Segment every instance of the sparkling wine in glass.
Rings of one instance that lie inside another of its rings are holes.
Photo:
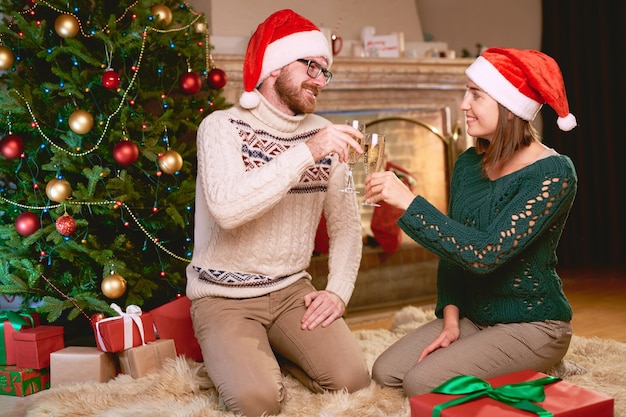
[[[363,157],[365,176],[370,175],[368,174],[381,170],[384,160],[385,135],[378,133],[367,133],[364,138],[363,147],[364,150]],[[362,202],[362,205],[380,207],[380,204],[370,203],[367,200]]]
[[[359,162],[361,155],[352,147],[348,145],[348,160],[347,162],[348,166],[346,183],[343,189],[339,190],[348,193],[359,193],[355,188],[353,178],[353,169],[355,165]],[[362,120],[358,120],[346,120],[346,124],[349,125],[358,130],[365,135],[365,124]],[[357,137],[353,137],[361,146],[362,140]]]

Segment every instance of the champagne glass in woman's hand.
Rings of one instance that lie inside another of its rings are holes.
[[[363,144],[364,151],[363,155],[364,167],[366,177],[371,173],[378,171],[382,168],[384,160],[385,135],[377,133],[366,133]],[[361,205],[380,207],[380,204],[370,203],[366,199]]]
[[[355,188],[353,178],[353,169],[355,165],[360,159],[360,155],[352,146],[348,146],[348,159],[347,163],[348,165],[346,185],[340,191],[348,193],[359,193]],[[345,124],[349,125],[358,130],[365,135],[365,122],[358,120],[347,120]],[[362,141],[359,137],[353,137],[353,139],[361,145]]]

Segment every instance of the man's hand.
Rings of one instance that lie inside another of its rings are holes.
[[[306,142],[312,155],[314,160],[317,161],[333,153],[337,154],[341,162],[346,162],[348,158],[348,148],[353,147],[358,153],[363,154],[363,149],[353,137],[363,140],[363,134],[358,130],[348,125],[332,124],[324,127],[316,134]]]
[[[324,290],[320,291],[315,291],[308,294],[304,297],[305,305],[307,309],[301,320],[303,330],[312,330],[318,326],[327,327],[335,320],[343,315],[345,311],[345,304],[341,298],[336,294],[329,291]]]

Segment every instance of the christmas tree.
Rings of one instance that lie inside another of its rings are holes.
[[[0,287],[0,295],[21,296],[26,307],[34,308],[51,322],[61,318],[72,321],[81,314],[92,320],[113,313],[109,304],[138,305],[145,311],[185,293],[185,269],[191,257],[195,179],[195,131],[201,119],[214,110],[228,107],[221,94],[227,75],[214,65],[205,17],[184,2],[140,0],[132,1],[84,0],[0,0],[3,22],[0,31]]]

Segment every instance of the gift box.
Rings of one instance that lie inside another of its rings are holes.
[[[50,387],[56,387],[62,385],[91,381],[102,382],[106,382],[114,378],[117,374],[118,369],[115,354],[101,351],[97,347],[77,346],[69,346],[50,354]]]
[[[130,375],[134,378],[138,378],[157,371],[162,368],[165,362],[169,359],[175,359],[177,356],[174,340],[170,339],[159,339],[155,341],[141,346],[134,347],[119,353],[118,356],[121,372]]]
[[[13,339],[14,334],[21,331],[22,329],[34,327],[39,325],[39,315],[36,313],[23,313],[12,311],[0,311],[0,365],[16,365],[16,352],[15,343]]]
[[[155,326],[156,332],[159,338],[166,339],[172,339],[175,343],[177,355],[184,355],[188,358],[199,362],[203,361],[201,349],[195,337],[190,313],[191,303],[190,298],[183,296],[151,310]]]
[[[50,387],[50,374],[48,368],[38,370],[30,368],[23,368],[12,365],[0,366],[0,395],[16,396],[23,397],[41,391]]]
[[[555,417],[613,417],[614,402],[613,398],[547,375],[530,370],[526,370],[484,380],[463,376],[454,378],[432,391],[450,392],[455,394],[441,393],[429,393],[409,398],[412,417],[459,417],[463,416],[482,417],[526,417],[535,415],[543,409],[551,413]]]
[[[64,328],[60,326],[43,325],[32,328],[27,328],[13,335],[14,344],[16,348],[16,364],[18,367],[39,369],[48,368],[50,365],[50,354],[65,347],[64,340]]]
[[[149,313],[143,313],[139,307],[132,305],[127,308],[126,312],[123,312],[120,307],[112,303],[111,307],[121,315],[103,319],[96,322],[94,328],[97,347],[104,352],[118,352],[156,340],[152,315]]]

